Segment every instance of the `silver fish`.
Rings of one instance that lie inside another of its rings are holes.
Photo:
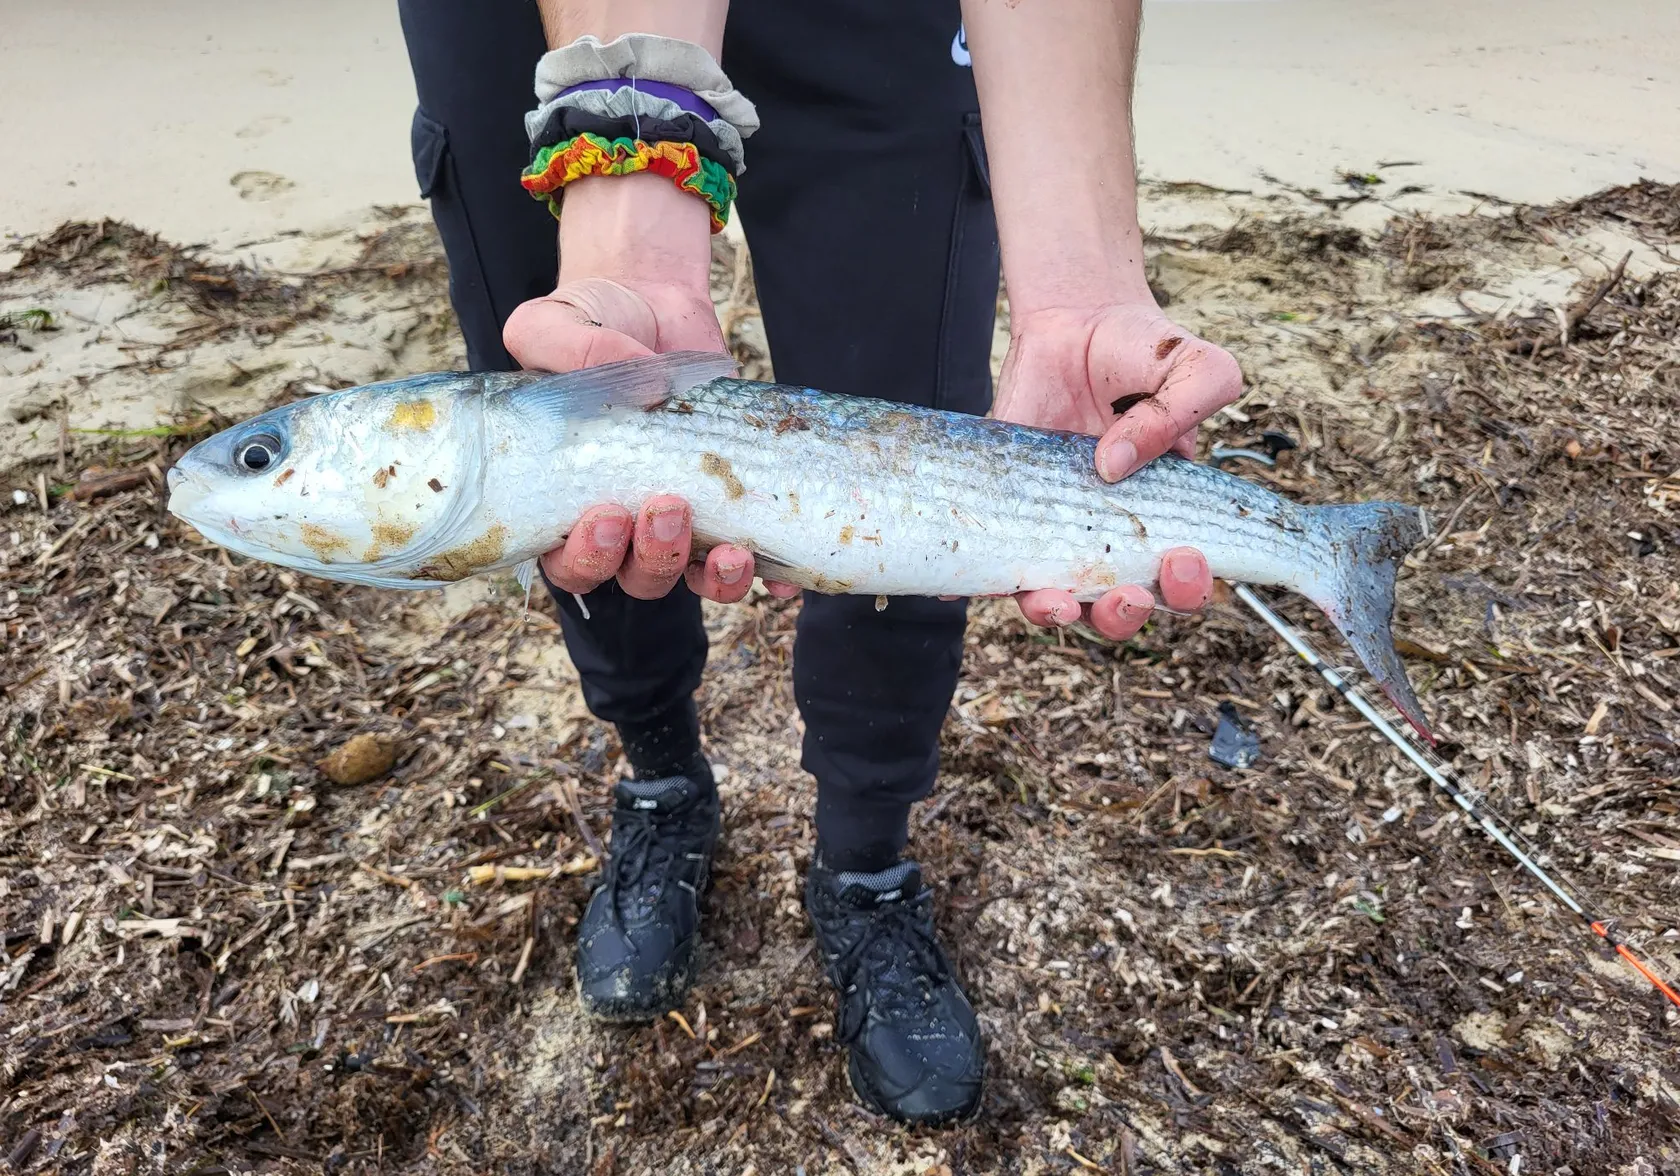
[[[394,588],[433,588],[477,574],[514,569],[528,586],[538,555],[560,545],[577,518],[593,503],[617,503],[634,512],[653,493],[678,493],[692,504],[696,556],[725,541],[754,551],[758,574],[820,592],[877,596],[1004,595],[1026,589],[1061,588],[1088,602],[1121,583],[1154,584],[1163,554],[1177,545],[1197,547],[1220,579],[1293,589],[1323,609],[1405,718],[1431,738],[1389,631],[1397,569],[1425,532],[1418,508],[1383,502],[1306,507],[1216,468],[1167,455],[1112,485],[1094,472],[1096,438],[786,385],[742,381],[728,356],[676,352],[569,373],[439,373],[350,388],[272,410],[196,444],[169,472],[170,511],[232,552],[329,579]]]

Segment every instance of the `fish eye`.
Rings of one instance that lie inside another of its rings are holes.
[[[242,442],[237,449],[235,455],[235,463],[243,470],[254,473],[260,473],[271,467],[280,456],[282,444],[277,438],[267,434],[258,434]]]

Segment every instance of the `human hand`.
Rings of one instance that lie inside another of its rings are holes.
[[[1003,367],[993,416],[1018,423],[1100,436],[1095,456],[1099,475],[1112,483],[1171,449],[1192,458],[1198,424],[1241,394],[1241,372],[1233,356],[1178,327],[1151,303],[1123,303],[1084,312],[1055,307],[1013,319],[1011,346]],[[1145,624],[1156,605],[1154,594],[1143,585],[1121,585],[1085,607],[1066,590],[1048,589],[1019,593],[1016,598],[1024,617],[1034,624],[1059,627],[1084,619],[1111,640],[1127,640]],[[1163,604],[1179,612],[1199,611],[1211,598],[1212,578],[1204,556],[1194,548],[1181,547],[1165,552],[1158,578]]]
[[[522,367],[559,373],[673,350],[727,351],[708,291],[710,245],[705,206],[658,177],[617,177],[603,181],[581,181],[569,190],[562,228],[560,283],[553,293],[517,306],[504,327],[504,344]],[[545,576],[560,591],[582,595],[615,578],[628,595],[646,600],[665,596],[682,577],[694,593],[725,604],[744,599],[754,579],[752,552],[728,543],[711,549],[701,561],[692,563],[692,511],[679,495],[655,495],[634,514],[616,504],[593,505],[580,516],[562,546],[540,557]],[[627,223],[648,226],[637,235],[622,230]],[[647,240],[658,233],[670,238],[663,242]],[[614,249],[612,241],[628,242],[628,248]]]

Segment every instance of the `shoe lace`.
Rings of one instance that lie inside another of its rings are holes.
[[[661,892],[671,873],[677,857],[668,837],[660,837],[667,832],[655,813],[621,810],[615,817],[609,853],[609,863],[605,884],[608,894],[607,910],[615,923],[622,924],[623,899],[634,899],[643,894]]]
[[[836,1034],[842,1043],[853,1041],[865,1026],[869,1009],[878,1008],[889,1020],[915,1009],[920,1009],[949,975],[949,966],[925,918],[926,896],[878,907],[862,916],[863,927],[855,940],[838,955],[837,970],[848,980]]]

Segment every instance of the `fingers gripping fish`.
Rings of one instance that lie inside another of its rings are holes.
[[[1200,549],[1217,578],[1295,590],[1323,609],[1394,704],[1426,738],[1430,735],[1389,631],[1398,566],[1424,534],[1419,510],[1394,503],[1304,506],[1229,473],[1168,455],[1112,485],[1095,473],[1093,437],[1030,428],[986,418],[739,379],[732,359],[711,353],[675,353],[566,373],[438,373],[345,389],[270,411],[198,443],[170,470],[170,510],[211,540],[239,554],[329,579],[393,588],[431,588],[484,573],[515,569],[528,586],[538,555],[562,545],[572,524],[591,504],[614,503],[633,512],[654,493],[681,494],[692,506],[696,548],[732,543],[753,551],[759,574],[819,592],[876,596],[985,596],[1059,587],[1088,602],[1121,583],[1153,584],[1164,552],[1181,545]]]

